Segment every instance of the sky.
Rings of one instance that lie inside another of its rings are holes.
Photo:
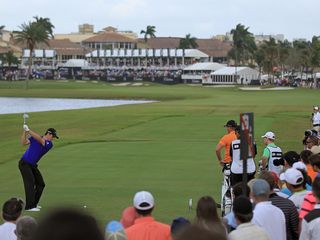
[[[208,38],[228,32],[240,23],[248,27],[250,32],[254,34],[284,34],[285,38],[291,41],[298,38],[304,38],[310,41],[313,35],[320,36],[320,0],[202,0],[86,0],[0,0],[0,26],[4,25],[7,30],[19,30],[19,26],[32,20],[34,16],[45,17],[49,18],[55,27],[54,33],[69,33],[78,31],[78,25],[85,23],[94,24],[94,31],[99,31],[108,26],[112,26],[121,31],[129,30],[135,32],[141,37],[140,31],[145,29],[148,24],[156,27],[156,37],[183,37],[187,34],[197,38]]]

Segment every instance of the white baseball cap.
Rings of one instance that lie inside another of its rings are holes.
[[[319,108],[318,106],[314,106],[314,110],[317,110],[318,112]]]
[[[298,185],[302,183],[303,183],[304,179],[302,172],[298,170],[295,168],[290,168],[285,171],[285,172],[280,174],[280,177],[279,177],[281,181],[284,181],[292,185]]]
[[[270,139],[275,140],[275,134],[273,132],[269,131],[267,132],[262,136],[260,137],[265,138],[266,138]]]
[[[134,207],[139,210],[148,210],[154,207],[154,199],[151,193],[146,191],[139,191],[141,192],[137,192],[134,197],[133,202]]]
[[[297,161],[299,162],[296,162],[291,166],[296,169],[301,169],[307,172],[307,168],[305,164],[301,161]]]

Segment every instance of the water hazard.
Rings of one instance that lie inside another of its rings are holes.
[[[11,114],[29,112],[37,112],[50,111],[63,110],[80,109],[102,107],[109,107],[122,105],[139,104],[149,103],[157,101],[137,100],[115,100],[81,99],[72,99],[50,98],[27,98],[5,97],[0,97],[0,114]]]

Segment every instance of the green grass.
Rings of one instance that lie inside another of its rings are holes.
[[[225,132],[223,126],[228,119],[239,120],[239,112],[254,112],[255,120],[255,138],[258,145],[258,156],[260,156],[263,148],[260,136],[268,130],[274,131],[278,138],[277,143],[285,150],[302,151],[301,140],[304,132],[310,125],[310,117],[312,106],[319,103],[319,92],[315,90],[301,89],[286,91],[242,91],[237,88],[224,88],[196,87],[184,85],[166,86],[154,84],[138,87],[131,86],[119,87],[101,82],[97,83],[60,82],[52,81],[30,81],[28,90],[24,90],[24,82],[0,82],[0,96],[25,97],[89,98],[94,99],[144,99],[161,100],[157,103],[77,110],[30,113],[29,127],[41,133],[48,127],[55,127],[62,139],[55,141],[55,146],[41,161],[39,167],[47,184],[41,201],[43,211],[30,214],[37,217],[52,207],[60,205],[86,205],[88,210],[96,216],[101,224],[113,219],[119,219],[122,209],[131,204],[134,193],[139,190],[149,190],[154,194],[156,201],[155,218],[168,223],[175,217],[182,216],[192,219],[195,211],[188,212],[188,199],[193,198],[195,203],[202,195],[211,195],[219,202],[221,180],[222,176],[214,152],[218,140]],[[17,165],[19,160],[25,149],[18,141],[22,130],[22,114],[0,115],[0,182],[1,186],[0,203],[12,196],[24,196],[23,184]]]

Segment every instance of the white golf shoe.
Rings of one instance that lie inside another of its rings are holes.
[[[38,208],[31,208],[33,209],[28,209],[24,211],[33,212],[37,212],[41,210]]]

